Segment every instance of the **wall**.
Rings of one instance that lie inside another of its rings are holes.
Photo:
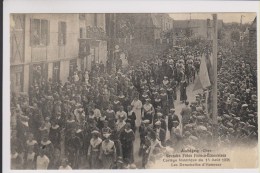
[[[70,59],[74,59],[78,57],[79,43],[78,45],[79,31],[79,19],[78,14],[26,14],[25,21],[25,63],[27,64],[43,62],[45,61],[49,63],[48,66],[48,78],[52,78],[53,72],[53,67],[52,62],[60,61],[60,78],[63,82],[67,79],[69,71],[69,63],[67,63]],[[49,21],[49,31],[50,29],[49,35],[49,43],[47,46],[35,47],[30,46],[30,33],[31,19],[44,19]],[[66,23],[66,44],[63,46],[58,45],[58,23],[62,21]],[[29,81],[28,77],[30,72],[29,71],[29,65],[27,69],[24,73],[24,90],[28,92]]]
[[[38,53],[42,53],[46,55],[46,57],[41,57],[43,58],[38,61],[45,61],[43,60],[52,61],[64,59],[76,58],[78,54],[78,42],[77,40],[79,36],[79,23],[78,14],[26,14],[25,34],[25,38],[29,38],[25,40],[25,56],[26,62],[32,62],[32,56],[35,50]],[[50,24],[50,41],[48,46],[34,48],[30,46],[30,19],[44,19],[49,20]],[[65,46],[59,46],[58,43],[58,24],[61,20],[62,21],[66,22],[67,27],[66,34],[66,39],[67,41]]]

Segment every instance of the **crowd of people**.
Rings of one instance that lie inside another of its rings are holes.
[[[18,96],[14,95],[11,99],[11,125],[12,129],[11,140],[11,165],[13,169],[78,169],[83,158],[87,158],[87,163],[83,163],[91,169],[118,169],[125,168],[136,169],[134,154],[134,141],[136,137],[140,137],[139,155],[142,159],[141,167],[145,168],[155,160],[157,154],[172,147],[175,152],[183,148],[197,148],[216,145],[216,135],[220,145],[227,145],[240,142],[248,142],[250,138],[257,140],[257,101],[256,72],[233,50],[222,49],[219,54],[222,60],[221,66],[218,75],[218,129],[212,122],[206,107],[207,93],[208,89],[204,89],[202,93],[196,95],[196,101],[189,102],[186,89],[194,81],[200,65],[200,57],[205,50],[197,46],[191,46],[181,49],[171,49],[165,55],[154,58],[153,61],[145,61],[125,69],[119,69],[116,73],[107,74],[105,69],[95,65],[91,72],[78,70],[64,83],[39,78],[31,85],[28,95],[23,93]],[[178,115],[175,111],[175,101],[181,102],[184,106]],[[170,139],[166,138],[166,131],[170,131]],[[180,90],[180,96],[177,98],[177,90]]]

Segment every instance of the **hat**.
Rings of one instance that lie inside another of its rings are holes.
[[[148,119],[141,121],[145,124],[149,124],[150,122],[150,120],[146,120]]]
[[[242,108],[244,107],[248,107],[248,104],[244,104],[243,103]]]
[[[175,111],[175,109],[173,108],[171,108],[170,111]]]
[[[206,117],[202,115],[196,117],[198,120],[202,120]]]
[[[254,117],[254,114],[248,114],[249,117]]]
[[[154,124],[160,126],[161,125],[161,121],[158,121]]]
[[[47,116],[45,119],[46,120],[50,120],[50,117]]]
[[[100,132],[96,130],[94,130],[90,133],[93,134],[99,134]]]
[[[203,131],[207,131],[207,128],[204,126],[198,126],[197,129]]]
[[[136,169],[137,168],[135,164],[133,163],[131,164],[130,165],[130,169]]]
[[[161,116],[160,117],[163,115],[160,111],[159,113],[158,111],[157,116]]]
[[[227,114],[223,114],[223,117],[229,119],[232,117]]]
[[[233,127],[233,124],[230,122],[229,122],[226,124],[230,127]]]
[[[196,111],[203,111],[203,108],[201,107],[196,107]]]
[[[234,120],[240,121],[240,117],[234,117]]]
[[[78,110],[79,112],[83,112],[84,109],[83,108],[79,108]]]
[[[187,137],[191,135],[190,131],[185,131],[184,133],[184,137],[185,135]]]
[[[180,124],[179,123],[178,121],[172,121],[172,123],[176,124]]]
[[[198,139],[197,137],[192,135],[193,136],[188,137],[191,139],[195,141],[199,140]]]

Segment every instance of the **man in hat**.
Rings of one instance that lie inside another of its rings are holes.
[[[178,115],[175,114],[175,110],[176,109],[172,108],[171,107],[170,112],[168,115],[168,129],[171,134],[171,130],[173,126],[173,121],[178,121],[180,124],[180,117],[179,119]]]
[[[155,120],[154,121],[155,123],[159,121],[161,122],[161,128],[165,130],[166,132],[167,128],[167,125],[162,113],[158,112]]]
[[[162,128],[161,127],[161,121],[157,121],[155,124],[155,129],[154,130],[156,134],[157,139],[161,142],[162,146],[165,146],[166,135],[166,131]]]

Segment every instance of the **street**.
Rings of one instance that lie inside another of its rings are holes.
[[[142,160],[142,158],[138,155],[140,144],[140,135],[138,129],[137,129],[135,134],[134,149],[134,162],[137,168],[141,168]],[[201,92],[201,90],[193,91],[194,83],[191,83],[187,88],[187,92],[188,100],[190,103],[194,101],[195,101],[195,95],[200,92]],[[177,91],[177,99],[174,103],[175,107],[175,110],[176,114],[180,114],[181,111],[184,106],[184,104],[183,103],[179,101],[180,93],[179,88]],[[88,164],[85,158],[82,158],[82,162],[80,165],[80,169],[86,169],[88,168]],[[166,136],[166,140],[170,138],[170,134],[169,131],[167,131]],[[166,123],[168,123],[168,119],[166,116]]]

